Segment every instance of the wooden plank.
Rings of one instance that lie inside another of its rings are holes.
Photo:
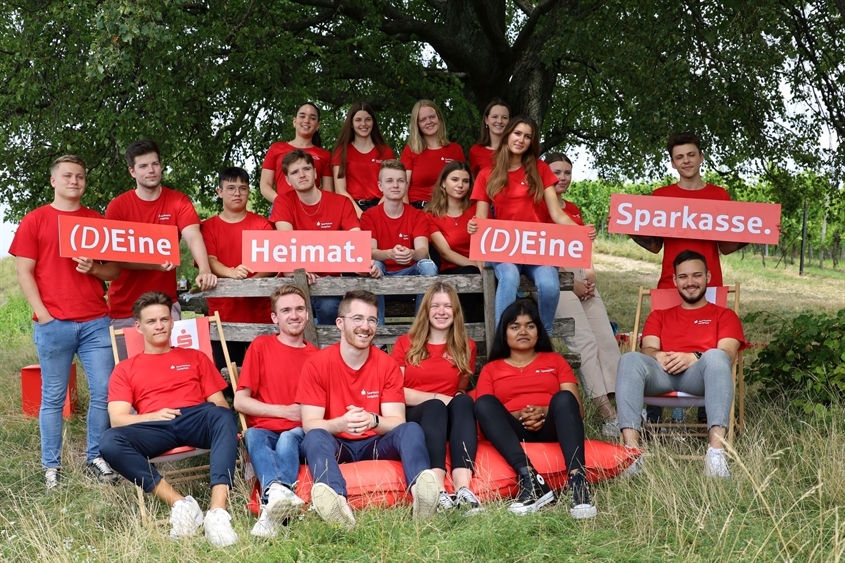
[[[488,350],[491,347],[496,328],[495,321],[495,301],[496,281],[494,272],[491,267],[485,267],[482,272],[483,285],[484,314],[486,333],[486,345]]]

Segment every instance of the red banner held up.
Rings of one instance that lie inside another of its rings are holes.
[[[372,258],[371,233],[367,231],[244,231],[242,235],[242,264],[257,272],[290,272],[296,269],[303,268],[310,272],[331,273],[345,273],[368,272]]]
[[[176,265],[180,265],[178,230],[176,226],[65,216],[59,216],[59,232],[60,256],[72,258],[82,256],[97,260],[152,264],[163,264],[168,261]]]
[[[549,223],[541,223],[506,221],[487,219],[476,219],[478,230],[471,238],[470,259],[489,262],[587,268],[591,267],[592,240],[588,237],[591,227],[572,226]]]
[[[766,244],[778,244],[781,209],[780,204],[759,203],[644,196],[621,194],[611,194],[608,229],[610,233],[621,234]]]

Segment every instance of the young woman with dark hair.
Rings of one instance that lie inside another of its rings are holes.
[[[555,501],[554,493],[521,448],[520,442],[556,442],[560,445],[569,476],[569,487],[572,492],[571,517],[578,519],[595,517],[597,511],[591,500],[585,469],[583,410],[574,374],[564,359],[554,351],[549,336],[538,319],[539,315],[532,301],[514,302],[506,308],[497,327],[488,363],[482,369],[476,388],[475,415],[484,434],[517,474],[519,481],[519,496],[509,507],[510,512],[521,515],[532,513]]]
[[[473,176],[477,177],[481,169],[493,165],[493,155],[499,146],[510,117],[510,108],[501,98],[494,98],[487,106],[482,117],[479,141],[470,148],[469,154],[470,168]]]
[[[466,227],[476,212],[476,204],[470,200],[472,180],[469,168],[465,162],[453,161],[446,165],[441,172],[433,189],[431,199],[425,210],[428,216],[431,232],[430,238],[439,255],[441,262],[439,269],[440,274],[452,274],[479,273],[478,263],[469,259],[470,236]]]

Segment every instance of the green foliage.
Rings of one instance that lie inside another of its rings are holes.
[[[839,401],[845,391],[845,308],[835,315],[817,314],[802,314],[783,324],[766,347],[761,351],[747,376],[749,382],[760,382],[764,391],[772,393],[786,393],[794,397],[792,402],[808,413],[815,411],[822,414],[828,406]],[[777,316],[764,313],[754,313],[746,316],[744,323],[777,321]]]
[[[21,292],[7,292],[2,303],[0,301],[0,341],[7,343],[32,336],[32,310]]]

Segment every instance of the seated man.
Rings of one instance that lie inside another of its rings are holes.
[[[337,463],[378,459],[402,461],[405,478],[413,498],[413,514],[415,518],[426,518],[433,515],[438,505],[440,488],[430,464],[422,428],[415,422],[406,422],[403,379],[399,366],[390,356],[371,345],[377,326],[377,300],[375,294],[362,290],[348,291],[340,304],[336,325],[342,332],[341,342],[321,350],[303,366],[296,401],[301,404],[302,422],[306,435],[301,447],[315,483],[312,489],[312,504],[323,519],[350,528],[355,525],[355,518],[347,502],[346,484]]]
[[[642,340],[642,353],[634,352],[623,355],[619,362],[617,373],[616,394],[619,422],[625,445],[637,448],[644,395],[655,396],[674,391],[682,391],[693,395],[704,396],[710,446],[704,459],[704,474],[713,477],[730,477],[723,447],[734,391],[731,369],[735,356],[745,341],[739,318],[734,311],[708,302],[704,296],[710,277],[704,255],[685,249],[673,261],[674,273],[673,279],[683,302],[671,308],[653,311],[645,321]]]
[[[283,285],[271,294],[272,321],[280,328],[277,335],[259,335],[248,348],[234,399],[235,408],[246,416],[249,428],[245,433],[245,443],[262,490],[260,517],[250,533],[259,537],[275,537],[282,522],[294,514],[305,503],[293,492],[300,466],[299,448],[304,436],[301,422],[300,405],[294,401],[302,365],[318,352],[317,348],[304,340],[304,333],[308,318],[304,292],[294,285]]]
[[[170,338],[174,322],[171,315],[172,299],[165,293],[154,291],[140,295],[133,307],[136,328],[144,337],[144,352],[121,362],[114,368],[109,386],[108,411],[112,428],[104,433],[101,442],[101,454],[119,474],[172,507],[170,536],[174,539],[194,535],[203,523],[207,539],[217,547],[232,545],[237,541],[226,506],[228,491],[231,487],[237,453],[237,424],[221,392],[227,385],[209,358],[198,350],[171,347]],[[196,500],[190,496],[183,497],[166,481],[147,460],[176,447],[185,445],[210,450],[211,496],[210,508],[204,517]]]
[[[399,160],[385,160],[380,167],[378,184],[383,196],[383,201],[377,206],[367,210],[361,217],[361,230],[372,232],[372,256],[382,275],[389,276],[401,276],[412,275],[433,276],[438,274],[436,263],[429,259],[428,237],[430,232],[427,217],[423,212],[404,202],[408,191],[405,167]],[[384,325],[384,296],[378,296],[379,307],[378,314],[379,323]],[[417,295],[417,304],[421,303],[422,295]]]

